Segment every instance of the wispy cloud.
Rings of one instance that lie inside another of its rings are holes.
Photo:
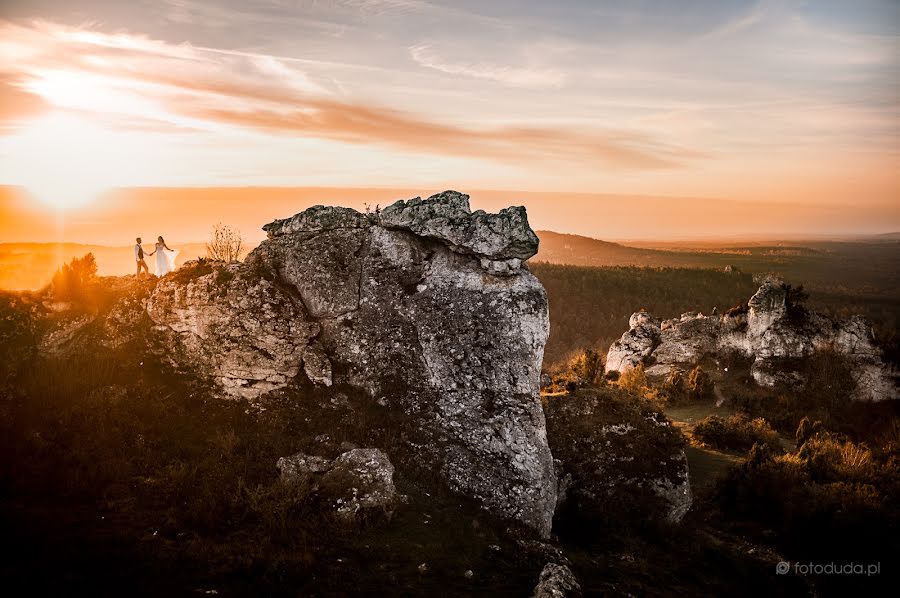
[[[536,127],[525,124],[486,127],[464,122],[442,123],[424,116],[344,99],[327,77],[321,77],[308,65],[269,54],[175,44],[125,32],[105,33],[93,28],[71,28],[40,21],[28,27],[5,23],[0,28],[6,77],[21,92],[27,92],[52,105],[97,113],[98,117],[131,115],[144,127],[148,118],[174,126],[214,130],[219,127],[244,128],[273,134],[311,137],[424,152],[512,162],[553,159],[582,164],[605,163],[624,168],[644,169],[671,168],[698,154],[657,142],[643,134],[616,131],[591,133],[562,127]],[[470,67],[466,73],[514,84],[558,84],[559,77],[551,73],[481,67]]]
[[[717,26],[711,30],[698,37],[695,41],[702,42],[707,42],[728,37],[747,30],[760,23],[766,15],[767,5],[764,0],[758,0],[747,11]]]
[[[562,86],[565,80],[565,76],[562,72],[552,69],[506,66],[483,62],[464,63],[444,60],[429,44],[419,44],[409,48],[410,56],[418,65],[449,74],[488,80],[517,87],[550,88]]]

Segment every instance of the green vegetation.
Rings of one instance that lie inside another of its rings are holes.
[[[894,567],[900,544],[898,537],[900,522],[896,505],[900,495],[900,465],[895,448],[888,445],[876,448],[852,442],[840,436],[827,433],[816,433],[794,452],[776,457],[763,445],[754,446],[746,463],[734,468],[719,484],[714,494],[716,504],[727,524],[757,538],[771,537],[788,559],[806,562],[869,563],[881,562],[883,567]],[[896,571],[882,568],[881,578],[867,579],[862,575],[828,576],[821,587],[832,595],[840,595],[850,590],[860,591],[874,583],[886,588],[896,576]]]
[[[778,436],[765,419],[761,418],[751,419],[743,414],[736,414],[726,418],[715,415],[708,416],[696,424],[692,431],[692,438],[702,445],[723,450],[739,451],[744,452],[749,450],[754,444],[767,445],[778,451]]]

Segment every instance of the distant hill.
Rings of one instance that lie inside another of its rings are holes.
[[[627,245],[580,236],[538,230],[541,241],[538,254],[533,260],[547,263],[597,267],[623,266],[725,269],[729,266],[733,269],[750,274],[769,272],[778,274],[790,281],[825,294],[856,294],[893,300],[900,300],[900,242],[822,241],[714,242],[710,241],[638,243]]]
[[[900,231],[896,232],[892,232],[864,237],[861,239],[865,241],[886,242],[891,242],[900,241]]]
[[[550,263],[589,266],[668,266],[684,260],[674,252],[637,248],[577,235],[557,233],[550,231],[537,231],[540,241],[539,251],[534,260]]]

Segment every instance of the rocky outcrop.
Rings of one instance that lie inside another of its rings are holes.
[[[548,436],[557,465],[560,493],[558,517],[576,526],[597,521],[607,524],[618,519],[645,520],[654,518],[671,522],[681,521],[692,504],[688,467],[684,451],[684,440],[681,434],[662,413],[646,401],[638,400],[618,390],[607,388],[554,397],[545,397],[544,406],[547,420]]]
[[[569,567],[565,565],[554,563],[548,563],[541,571],[538,584],[533,591],[532,598],[580,598],[582,594],[580,585]]]
[[[820,350],[830,349],[842,354],[849,360],[856,379],[856,398],[860,400],[879,400],[899,397],[897,387],[875,344],[871,326],[860,316],[836,321],[789,303],[788,288],[782,281],[770,277],[764,279],[758,291],[750,298],[745,309],[736,309],[722,315],[706,316],[696,313],[687,313],[678,318],[660,321],[645,312],[638,312],[631,317],[629,330],[609,348],[606,370],[622,372],[643,363],[649,376],[665,376],[674,368],[694,365],[705,357],[716,357],[732,351],[753,359],[751,374],[757,383],[764,386],[773,386],[780,381],[796,383],[799,378],[792,370],[791,361],[807,357]]]
[[[526,524],[545,536],[549,534],[557,487],[538,394],[540,368],[549,327],[546,295],[542,286],[523,264],[536,251],[538,242],[521,207],[494,214],[469,211],[468,196],[450,191],[428,198],[401,201],[371,215],[344,208],[317,206],[264,227],[269,236],[242,264],[195,263],[161,280],[147,302],[147,311],[173,365],[207,376],[226,395],[259,401],[268,391],[306,384],[357,389],[395,418],[398,437],[404,438],[409,457],[396,462],[437,473],[451,488],[471,497],[494,513]]]
[[[321,331],[319,325],[308,317],[302,302],[274,281],[263,278],[243,264],[188,265],[180,277],[172,276],[161,279],[147,302],[146,309],[167,355],[177,367],[206,375],[230,396],[255,398],[264,392],[287,385],[298,375],[314,337]]]
[[[283,482],[296,483],[305,479],[311,481],[319,494],[329,505],[340,521],[350,524],[380,516],[390,517],[402,498],[396,490],[393,478],[395,469],[386,454],[377,449],[363,449],[357,448],[346,452],[333,460],[301,453],[279,459],[277,465]]]
[[[660,335],[660,323],[646,312],[636,312],[630,319],[630,329],[619,339],[612,344],[607,353],[606,366],[607,371],[615,371],[622,372],[635,367],[650,355],[659,343]]]

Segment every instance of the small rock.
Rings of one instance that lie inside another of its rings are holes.
[[[567,566],[554,563],[548,563],[541,572],[539,577],[539,581],[532,594],[532,598],[580,598],[582,595],[581,587],[571,570]]]

